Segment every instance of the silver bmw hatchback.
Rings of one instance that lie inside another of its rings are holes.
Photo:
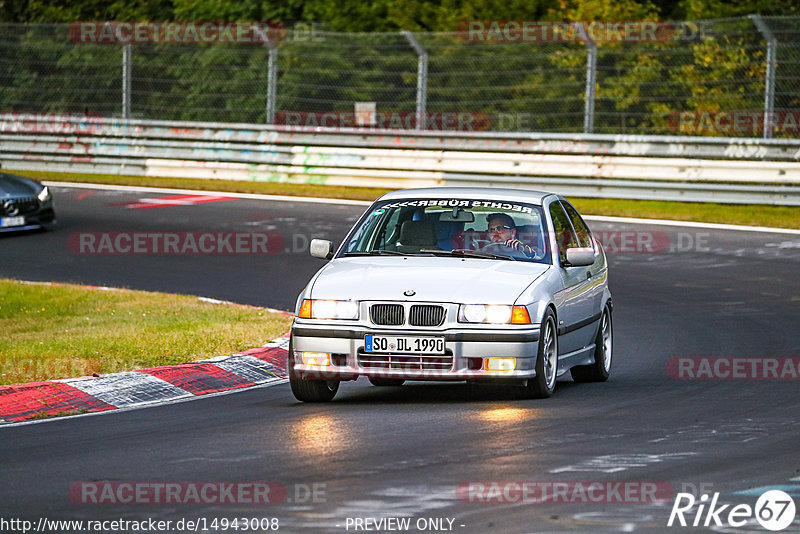
[[[557,380],[568,371],[576,382],[607,381],[612,362],[612,304],[605,253],[578,212],[565,198],[551,193],[494,188],[440,188],[400,190],[380,196],[365,212],[336,249],[330,241],[312,240],[311,256],[331,260],[316,273],[298,297],[289,351],[289,374],[292,391],[299,401],[322,402],[333,400],[341,381],[365,376],[376,386],[400,386],[407,380],[492,382],[520,388],[527,398],[547,398],[553,393]]]

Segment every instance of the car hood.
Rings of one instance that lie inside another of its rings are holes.
[[[22,177],[5,173],[0,173],[0,198],[37,195],[42,188],[38,182]]]
[[[335,259],[322,269],[313,284],[310,299],[374,300],[504,304],[513,304],[524,289],[548,269],[549,265],[525,262],[465,258],[433,257],[368,257]],[[407,291],[415,291],[413,296],[403,295]]]

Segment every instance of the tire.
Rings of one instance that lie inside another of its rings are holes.
[[[400,386],[406,381],[403,379],[398,379],[378,378],[368,377],[369,380],[372,385],[380,387],[395,387]]]
[[[606,306],[602,313],[595,342],[594,362],[589,365],[579,366],[573,367],[570,371],[574,381],[583,383],[588,382],[605,382],[609,377],[612,360],[613,346],[613,328],[612,315],[608,306]]]
[[[528,379],[525,389],[525,397],[540,399],[550,397],[555,388],[558,366],[558,340],[555,317],[551,309],[547,309],[541,324],[539,345],[535,367],[536,377]]]
[[[339,381],[335,380],[313,379],[300,378],[294,371],[294,361],[293,342],[290,338],[288,362],[290,384],[292,392],[297,400],[304,402],[328,402],[332,400],[338,391],[339,385]]]

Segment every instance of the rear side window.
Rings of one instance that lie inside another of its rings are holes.
[[[578,247],[578,241],[573,230],[569,219],[560,202],[554,202],[550,204],[549,211],[553,221],[554,231],[558,248],[559,259],[561,263],[566,262],[566,252],[567,248]]]
[[[572,205],[567,202],[561,201],[561,202],[569,217],[577,236],[580,247],[593,247],[593,243],[591,237],[591,233],[585,222]]]

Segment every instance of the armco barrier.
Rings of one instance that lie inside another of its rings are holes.
[[[765,140],[692,137],[592,135],[582,134],[531,134],[302,128],[239,124],[174,122],[49,116],[45,118],[22,114],[0,114],[0,164],[8,169],[117,174],[371,186],[391,188],[445,185],[490,185],[552,190],[571,196],[800,205],[800,140]]]

